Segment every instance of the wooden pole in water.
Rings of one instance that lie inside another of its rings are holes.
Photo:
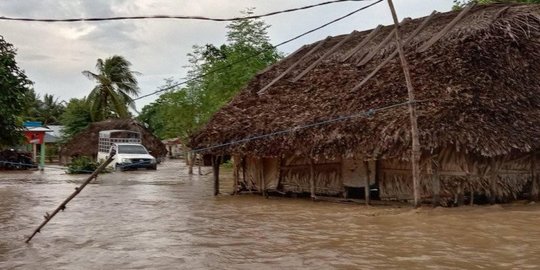
[[[25,242],[27,243],[31,241],[31,240],[57,213],[61,210],[63,211],[66,207],[67,203],[73,199],[77,195],[81,192],[83,188],[95,178],[96,178],[99,173],[107,166],[111,163],[114,157],[113,153],[109,158],[94,171],[80,186],[75,188],[75,191],[57,207],[52,214],[46,213],[44,217],[46,218],[33,233]]]
[[[233,156],[233,175],[234,179],[233,186],[233,195],[237,195],[238,193],[239,178],[240,158],[239,156]]]
[[[219,193],[220,186],[219,181],[219,173],[220,161],[220,157],[218,156],[213,156],[212,159],[213,176],[214,180],[214,196],[217,196]]]
[[[536,170],[536,153],[533,153],[531,159],[531,177],[532,183],[530,196],[530,200],[533,201],[538,201],[539,197],[539,181],[538,176]]]
[[[310,160],[310,195],[312,199],[316,199],[315,190],[315,180],[314,165],[314,161],[311,157],[309,160]]]
[[[395,33],[396,42],[401,62],[401,64],[406,81],[408,92],[408,98],[409,104],[408,104],[411,126],[412,148],[412,154],[411,158],[412,166],[413,188],[414,206],[418,207],[420,203],[420,194],[419,190],[420,174],[420,148],[418,132],[417,117],[416,108],[414,103],[415,101],[415,95],[410,73],[410,69],[407,61],[405,55],[402,45],[399,28],[399,24],[397,16],[392,0],[388,0],[388,2],[392,15],[396,30]]]
[[[440,187],[439,168],[440,164],[439,162],[432,159],[431,163],[432,169],[432,191],[433,189],[432,201],[433,207],[441,206],[440,205]]]
[[[490,187],[490,192],[489,201],[492,205],[496,203],[497,184],[497,180],[496,163],[494,158],[491,158],[490,162],[490,166],[491,170],[489,181]]]
[[[266,196],[266,184],[264,174],[264,162],[263,158],[260,158],[260,169],[259,173],[261,180],[261,187],[262,195],[265,196]]]
[[[365,192],[365,201],[366,205],[370,205],[370,179],[371,174],[368,161],[364,161],[364,164],[366,172]]]

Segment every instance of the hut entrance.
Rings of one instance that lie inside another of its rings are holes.
[[[378,186],[375,180],[376,178],[376,161],[368,161],[367,163],[361,159],[345,159],[342,166],[343,182],[345,190],[345,197],[355,199],[366,199],[366,193],[365,188],[369,189],[371,199],[379,199]]]

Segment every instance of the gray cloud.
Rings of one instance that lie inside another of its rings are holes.
[[[154,91],[163,83],[163,79],[173,77],[178,80],[185,76],[186,54],[191,52],[194,44],[221,44],[225,42],[226,23],[170,20],[146,20],[142,21],[91,22],[69,24],[65,23],[49,24],[0,21],[3,36],[18,49],[17,61],[35,83],[35,90],[40,93],[51,93],[65,100],[86,95],[92,87],[92,82],[80,74],[82,70],[93,70],[97,58],[105,58],[115,54],[122,55],[132,62],[134,69],[144,74],[139,79],[141,90],[144,94]],[[0,16],[9,16],[42,18],[95,17],[133,15],[197,15],[215,17],[230,17],[239,15],[239,11],[249,7],[257,7],[255,13],[262,13],[312,4],[314,0],[298,0],[294,1],[280,0],[243,0],[227,1],[205,0],[194,1],[160,0],[151,1],[143,0],[27,0],[23,1],[0,1]],[[271,40],[275,44],[343,15],[368,3],[364,2],[352,2],[332,5],[319,8],[266,18],[266,22],[273,26],[268,30]],[[390,24],[392,20],[385,2],[280,48],[284,52],[291,52],[303,44],[310,43],[330,35],[337,35],[357,30],[369,29],[379,24]],[[433,10],[446,11],[452,7],[452,0],[427,1],[423,0],[394,1],[400,18],[425,16]],[[139,108],[157,98],[153,97],[142,100],[137,104]]]

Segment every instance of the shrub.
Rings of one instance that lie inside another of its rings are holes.
[[[67,173],[70,174],[78,174],[91,173],[93,172],[100,166],[101,162],[100,162],[93,161],[93,159],[89,157],[85,156],[81,156],[81,157],[74,158],[70,164],[68,164],[68,168]]]

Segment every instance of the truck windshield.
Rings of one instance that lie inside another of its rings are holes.
[[[148,154],[148,153],[145,148],[141,145],[119,145],[118,148],[118,152],[122,154]]]

